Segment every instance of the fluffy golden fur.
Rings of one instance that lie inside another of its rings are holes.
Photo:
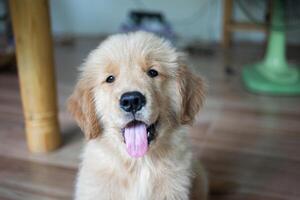
[[[206,200],[207,184],[205,175],[200,165],[195,169],[191,151],[186,138],[188,125],[192,124],[194,118],[202,106],[203,96],[203,84],[200,78],[190,72],[182,60],[182,56],[174,49],[170,43],[149,33],[142,32],[114,35],[102,42],[99,47],[92,51],[81,68],[81,75],[73,93],[69,99],[68,106],[70,111],[88,139],[82,157],[82,161],[77,179],[75,196],[75,200],[161,200],[188,200],[191,194],[192,183],[196,181],[197,198]],[[157,135],[150,145],[147,154],[140,158],[131,158],[126,151],[121,129],[134,118],[126,113],[119,107],[120,96],[127,91],[139,91],[146,97],[147,103],[141,111],[137,112],[135,118],[148,124],[158,121],[156,129]],[[147,75],[148,69],[154,69],[159,72],[157,77],[152,78]],[[109,75],[115,76],[115,81],[109,84],[105,81]]]

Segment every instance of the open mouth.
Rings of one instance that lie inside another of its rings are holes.
[[[122,129],[123,136],[127,151],[131,157],[141,157],[145,155],[148,150],[148,147],[150,144],[155,138],[156,134],[155,135],[155,130],[157,122],[153,123],[154,124],[148,125],[141,121],[134,120],[130,122]]]

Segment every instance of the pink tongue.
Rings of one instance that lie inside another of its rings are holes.
[[[142,123],[137,123],[133,125],[125,128],[125,130],[124,134],[127,151],[128,152],[130,156],[138,158],[136,157],[139,157],[144,156],[148,149],[147,130],[146,125]]]

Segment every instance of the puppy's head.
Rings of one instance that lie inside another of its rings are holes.
[[[170,44],[170,43],[149,33],[141,32],[134,33],[115,35],[107,39],[96,49],[92,51],[81,68],[82,72],[78,83],[69,101],[68,107],[89,140],[99,137],[105,138],[124,149],[133,157],[140,157],[146,154],[151,145],[168,132],[181,125],[191,123],[202,105],[203,91],[201,79],[188,71],[188,70],[180,60],[180,56]]]

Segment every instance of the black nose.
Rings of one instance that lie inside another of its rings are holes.
[[[132,112],[134,113],[140,110],[146,103],[146,99],[144,95],[137,91],[133,91],[131,92],[127,92],[122,95],[120,99],[120,106],[124,111],[128,112]]]

